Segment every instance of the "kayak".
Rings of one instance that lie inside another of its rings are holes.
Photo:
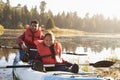
[[[61,71],[55,71],[41,72],[33,70],[31,67],[22,67],[20,68],[13,68],[14,80],[112,80],[112,79],[105,77],[99,77],[94,74],[81,73],[77,73],[77,74],[69,72]],[[30,65],[28,63],[22,62],[19,58],[19,53],[18,53],[15,58],[13,64],[14,66],[21,65]]]

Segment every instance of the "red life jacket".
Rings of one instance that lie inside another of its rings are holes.
[[[37,31],[34,33],[31,32],[30,27],[27,27],[25,33],[25,41],[26,45],[30,48],[36,48],[36,45],[34,43],[35,40],[39,40],[42,39],[43,35],[41,32],[41,28],[39,27]]]
[[[54,42],[55,56],[58,55],[58,56],[62,61],[63,62],[59,62],[55,59],[57,58],[53,58],[50,56],[44,57],[43,56],[49,55],[53,55],[52,54],[49,47],[44,44],[43,40],[41,40],[37,41],[39,40],[35,41],[35,43],[37,46],[38,52],[40,56],[44,58],[42,58],[43,64],[54,64],[63,63],[64,62],[62,58],[60,58],[61,53],[62,49],[60,44],[56,41]]]

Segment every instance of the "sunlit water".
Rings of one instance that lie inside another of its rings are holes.
[[[77,37],[73,38],[69,38],[63,37],[65,38],[58,38],[58,42],[59,40],[62,44],[63,48],[63,53],[70,52],[75,52],[77,54],[87,54],[87,56],[83,56],[67,55],[66,57],[65,53],[62,57],[66,60],[74,63],[80,64],[89,63],[95,63],[95,62],[107,59],[114,58],[120,59],[120,49],[119,42],[120,44],[119,40],[120,41],[119,39],[107,39],[109,38],[105,39],[98,39],[96,38],[92,39],[88,37],[86,38],[85,39],[80,37],[80,38]],[[0,55],[0,66],[4,66],[6,67],[8,65],[12,65],[14,60],[14,58],[16,54],[15,52],[11,51],[10,50],[9,54],[5,54],[7,53],[6,50],[4,50],[0,49],[1,54]],[[0,80],[12,80],[12,69],[10,68],[0,68]],[[82,69],[82,67],[79,68]],[[100,40],[102,41],[99,41]]]
[[[87,54],[87,58],[88,56],[87,60],[92,63],[94,63],[98,61],[103,60],[109,58],[113,58],[111,57],[115,58],[113,57],[120,59],[120,54],[119,56],[120,52],[120,48],[116,48],[115,50],[109,49],[111,48],[106,49],[104,48],[101,52],[97,53],[99,52],[92,52],[90,48],[87,49],[87,53],[86,51],[85,53],[83,47],[79,47],[76,49],[76,53],[82,53],[80,54],[84,53],[82,54]],[[84,58],[83,61],[85,61]]]
[[[0,80],[12,80],[13,79],[12,72],[12,68],[0,68]],[[14,60],[15,54],[13,53],[11,53],[8,58],[8,62],[6,61],[4,55],[0,60],[0,67],[7,67],[8,65],[12,65]]]

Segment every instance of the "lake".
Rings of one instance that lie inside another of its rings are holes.
[[[87,56],[75,56],[74,54],[72,55],[63,56],[64,59],[65,57],[65,59],[75,63],[94,63],[101,60],[111,60],[115,59],[116,60],[120,59],[120,36],[118,35],[88,35],[84,36],[77,36],[65,37],[67,36],[61,37],[57,37],[56,39],[60,42],[61,42],[63,49],[63,53],[72,52],[70,53],[81,54],[87,54]],[[0,66],[3,66],[12,65],[13,61],[15,56],[18,51],[17,49],[2,49],[1,47],[0,52]],[[0,69],[0,80],[12,80],[12,69],[2,69],[4,68]]]

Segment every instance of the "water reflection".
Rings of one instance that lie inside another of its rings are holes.
[[[84,52],[88,52],[88,48],[89,48],[93,51],[92,52],[100,53],[105,47],[106,50],[110,48],[112,49],[110,50],[115,50],[115,49],[120,47],[120,39],[118,38],[103,38],[99,37],[101,38],[96,37],[98,38],[88,37],[61,37],[63,38],[58,38],[58,39],[62,44],[63,48],[67,51],[71,51],[75,52],[78,46],[79,47],[83,47],[84,48]]]
[[[9,57],[9,55],[12,53],[16,53],[18,51],[14,49],[5,49],[1,48],[0,51],[0,59],[4,57],[5,57],[5,59],[8,63]]]

